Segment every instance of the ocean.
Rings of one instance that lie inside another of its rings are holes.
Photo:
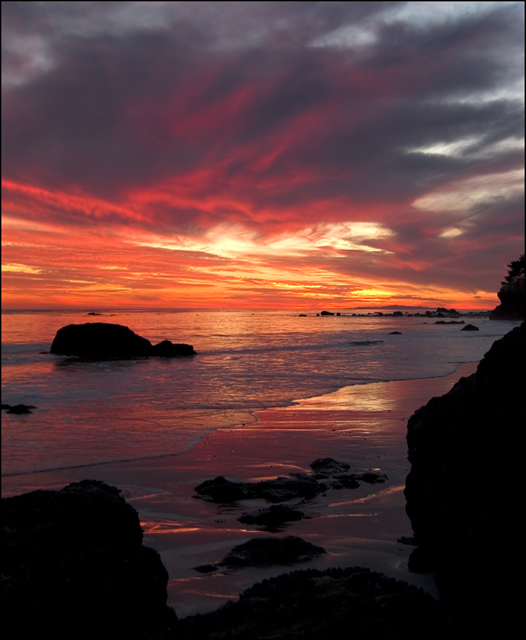
[[[38,407],[29,415],[13,415],[2,412],[2,476],[7,476],[107,462],[160,457],[187,450],[215,429],[245,424],[255,420],[254,412],[270,407],[287,406],[300,399],[321,396],[346,386],[376,382],[445,376],[455,371],[460,364],[479,361],[494,341],[519,324],[480,318],[468,321],[480,327],[478,332],[463,332],[460,325],[436,325],[434,318],[378,316],[354,317],[351,311],[342,311],[340,316],[317,316],[315,311],[273,310],[198,310],[168,311],[107,311],[96,317],[80,311],[2,312],[2,402],[12,405],[21,403]],[[109,322],[125,325],[154,344],[165,339],[191,344],[198,354],[190,358],[81,362],[48,353],[57,330],[66,325],[87,322]]]

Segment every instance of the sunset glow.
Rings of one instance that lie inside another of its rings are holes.
[[[523,45],[524,5],[518,2],[364,3],[141,3],[6,3],[2,3],[3,81],[2,116],[2,271],[4,308],[337,308],[402,306],[493,309],[507,264],[524,251]]]

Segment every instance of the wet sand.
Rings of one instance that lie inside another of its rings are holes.
[[[460,377],[469,375],[475,371],[477,363],[461,365],[456,373],[440,378],[377,383],[347,387],[331,394],[299,401],[292,406],[256,412],[257,422],[213,432],[189,451],[170,456],[3,478],[2,496],[12,495],[40,488],[59,488],[71,482],[87,478],[102,480],[123,490],[123,496],[138,510],[145,535],[143,543],[158,550],[169,573],[169,603],[180,617],[213,610],[256,582],[294,569],[361,565],[436,592],[430,575],[408,573],[406,563],[413,547],[397,542],[402,536],[411,536],[412,532],[405,510],[403,490],[409,468],[405,438],[408,418],[432,397],[445,394]],[[351,464],[351,472],[378,470],[389,477],[384,484],[369,485],[363,482],[358,489],[331,489],[327,493],[299,506],[307,517],[286,527],[281,533],[275,534],[236,521],[241,514],[269,505],[261,500],[244,501],[234,505],[218,505],[195,497],[194,487],[205,480],[221,475],[233,480],[257,480],[300,471],[310,473],[309,464],[319,457],[331,457]],[[325,548],[328,552],[316,560],[290,567],[274,567],[266,569],[245,569],[229,574],[222,573],[200,574],[193,567],[221,560],[232,547],[253,538],[272,535],[296,535]]]

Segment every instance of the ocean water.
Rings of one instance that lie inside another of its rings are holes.
[[[188,449],[213,430],[254,421],[254,412],[268,407],[288,405],[299,399],[320,396],[345,386],[384,381],[444,376],[454,372],[461,363],[479,361],[493,343],[519,323],[475,319],[479,332],[462,332],[460,325],[434,325],[435,319],[413,318],[335,316],[318,318],[315,311],[302,318],[297,310],[188,310],[180,311],[113,311],[95,317],[79,311],[27,312],[2,312],[2,402],[12,405],[22,403],[38,407],[29,415],[12,415],[2,412],[2,476],[106,462],[169,455]],[[68,358],[48,353],[57,330],[66,325],[87,322],[110,322],[125,325],[154,344],[164,339],[192,344],[198,355],[190,358],[92,362],[75,362]],[[389,335],[391,331],[400,331],[402,335]]]

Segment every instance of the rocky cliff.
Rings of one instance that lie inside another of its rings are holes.
[[[525,274],[524,269],[517,275],[511,278],[509,282],[505,282],[497,294],[501,302],[490,314],[490,319],[497,320],[517,320],[524,321],[526,318],[526,299]]]
[[[526,370],[524,366],[526,327],[524,323],[493,344],[480,363],[475,374],[459,381],[448,394],[431,400],[409,419],[407,438],[411,468],[406,483],[407,512],[411,520],[418,546],[412,556],[410,569],[434,572],[446,613],[456,626],[480,630],[492,627],[500,633],[512,630],[521,609],[523,547],[522,512],[523,491],[521,484],[523,473],[522,438],[526,422],[525,407]]]

